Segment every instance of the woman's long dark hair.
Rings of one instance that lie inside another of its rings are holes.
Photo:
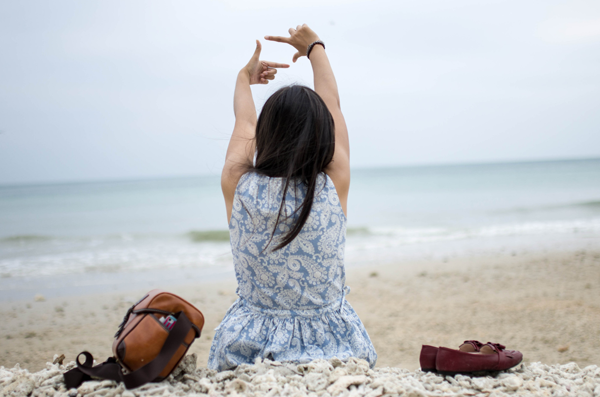
[[[307,187],[307,193],[302,203],[288,218],[301,211],[292,228],[283,236],[282,240],[273,250],[278,250],[289,244],[301,231],[310,213],[315,195],[317,177],[333,159],[335,143],[334,121],[325,103],[317,93],[308,87],[297,85],[293,85],[279,89],[266,101],[258,118],[255,137],[256,141],[256,156],[255,165],[252,170],[270,177],[285,177],[285,182],[282,192],[283,198],[271,237],[267,245],[271,243],[284,212],[286,195],[291,181],[302,181]]]

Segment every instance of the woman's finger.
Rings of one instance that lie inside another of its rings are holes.
[[[261,73],[261,77],[264,77],[272,75],[274,76],[277,72],[277,70],[275,69],[270,69]]]
[[[264,77],[265,79],[270,80],[274,80],[275,78],[275,76],[273,75],[268,75]]]
[[[262,48],[261,44],[259,40],[256,40],[256,47],[255,51],[253,55],[253,58],[259,58],[261,52],[261,48]]]
[[[297,25],[296,30],[297,31],[298,29],[299,31],[302,26],[301,25]]]
[[[304,54],[299,53],[301,52],[296,52],[293,57],[293,61],[294,63]]]
[[[294,28],[290,28],[288,31],[291,37],[296,31]]]
[[[289,64],[285,64],[268,61],[262,61],[264,65],[265,65],[270,68],[289,68],[290,66]]]
[[[280,42],[286,43],[290,43],[290,38],[279,36],[264,36],[265,40]]]

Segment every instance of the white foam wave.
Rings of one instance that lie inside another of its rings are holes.
[[[227,266],[233,262],[228,243],[219,242],[205,243],[192,243],[175,239],[164,241],[121,241],[117,244],[109,244],[105,241],[92,240],[85,244],[62,245],[59,249],[50,250],[46,247],[34,247],[28,252],[21,252],[11,257],[0,259],[0,276],[5,278],[16,277],[32,277],[66,275],[83,274],[133,272],[158,269],[181,269],[193,267],[207,268],[217,266]]]
[[[0,277],[7,279],[13,278],[76,275],[114,274],[169,269],[230,268],[232,264],[232,256],[228,242],[211,241],[196,243],[180,238],[156,238],[142,239],[129,236],[120,236],[116,238],[100,238],[83,241],[28,241],[25,248],[8,255],[0,256]],[[493,242],[494,238],[515,236],[578,235],[600,237],[600,218],[563,221],[501,224],[475,228],[449,228],[441,227],[419,228],[395,227],[366,228],[363,233],[347,235],[346,258],[352,258],[375,254],[380,250],[384,250],[391,255],[399,255],[398,247],[419,246],[440,242],[467,241],[471,239],[482,239]]]
[[[349,236],[347,248],[351,249],[370,249],[387,248],[397,246],[428,243],[433,242],[459,240],[477,238],[485,238],[511,236],[519,236],[551,234],[566,234],[583,233],[600,234],[600,218],[594,219],[583,219],[564,221],[538,222],[532,222],[509,224],[502,224],[476,228],[457,229],[453,228],[405,228],[401,227],[369,228],[366,236]]]

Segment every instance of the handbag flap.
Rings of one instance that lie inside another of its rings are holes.
[[[142,309],[155,309],[172,313],[174,314],[178,312],[183,311],[194,326],[197,327],[197,338],[202,329],[205,321],[202,313],[194,306],[185,300],[174,294],[159,289],[155,289],[151,291],[128,311],[121,331],[117,333],[112,348],[114,356],[119,360],[118,348],[121,343],[137,326],[147,314],[137,314],[133,312]]]

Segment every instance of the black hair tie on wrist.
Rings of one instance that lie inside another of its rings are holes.
[[[320,41],[316,41],[310,44],[307,49],[307,53],[306,55],[308,59],[311,52],[315,45],[321,45],[325,50],[325,46],[324,42],[319,40]]]

